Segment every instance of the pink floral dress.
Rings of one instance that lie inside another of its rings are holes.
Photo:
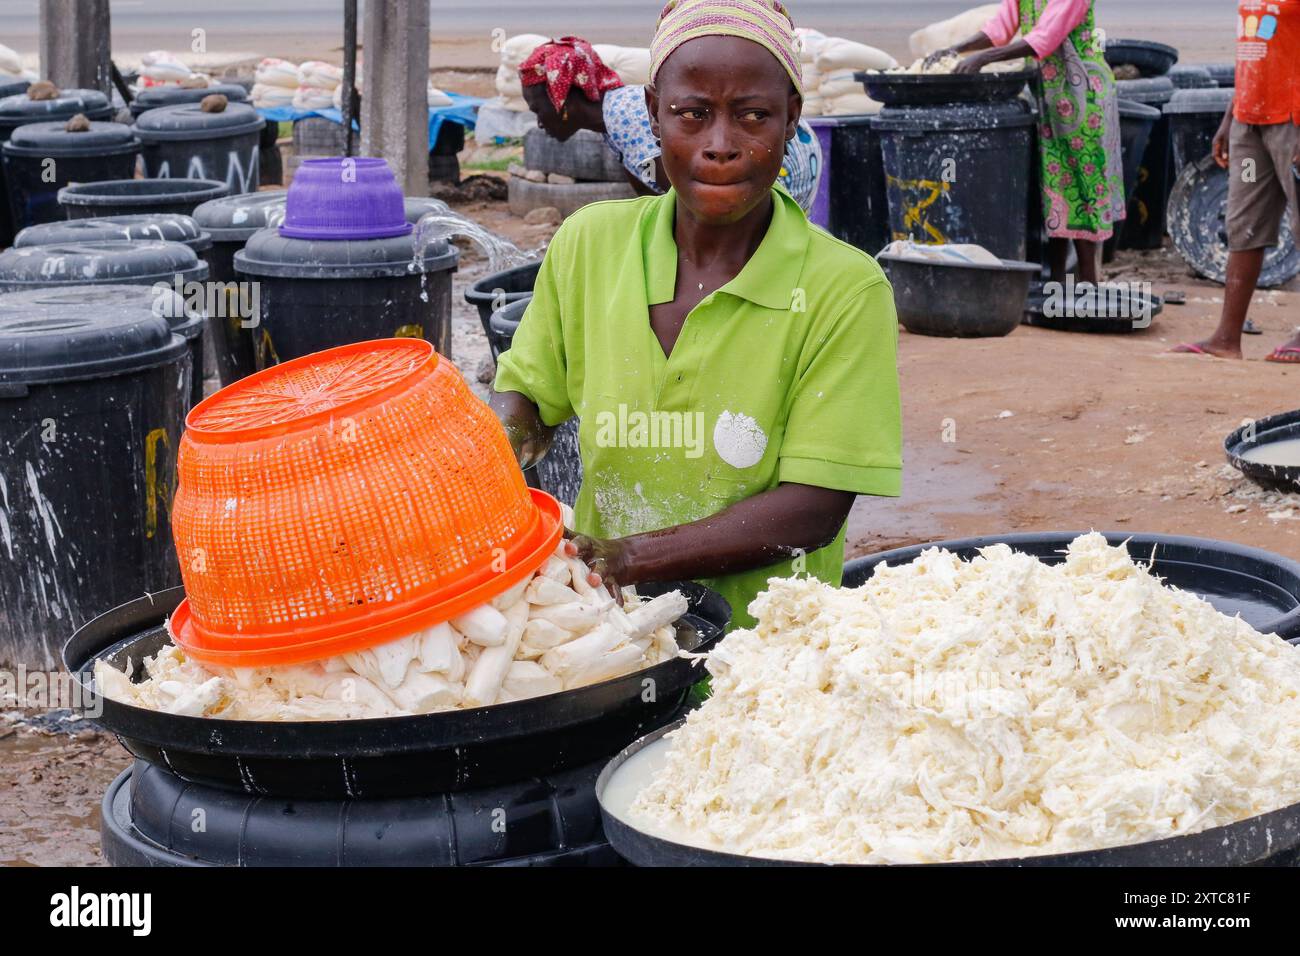
[[[1035,84],[1039,115],[1039,146],[1044,213],[1048,234],[1053,237],[1101,241],[1109,237],[1125,213],[1118,105],[1113,75],[1103,57],[1103,41],[1095,27],[1093,5],[1089,0],[1004,0],[1003,8],[982,30],[998,45],[1005,45],[1019,30],[1040,59],[1040,81]]]

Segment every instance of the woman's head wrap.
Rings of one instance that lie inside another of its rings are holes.
[[[624,85],[616,72],[606,66],[588,42],[578,37],[567,36],[539,45],[520,66],[519,73],[522,85],[526,87],[545,83],[550,101],[558,111],[562,111],[571,88],[576,86],[592,101],[600,101],[604,92]]]
[[[793,21],[780,0],[670,0],[662,11],[651,47],[650,82],[654,82],[659,70],[669,55],[685,42],[703,36],[735,36],[750,40],[761,45],[776,57],[789,75],[796,90],[802,95],[803,89]]]

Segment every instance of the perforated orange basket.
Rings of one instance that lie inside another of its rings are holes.
[[[497,417],[470,391],[457,369],[423,340],[404,338],[349,344],[279,365],[240,380],[197,405],[190,413],[178,453],[178,485],[170,518],[187,596],[169,622],[173,637],[188,654],[207,663],[229,666],[265,666],[320,659],[396,639],[481,605],[536,570],[553,550],[562,532],[559,503],[546,494],[528,489]]]

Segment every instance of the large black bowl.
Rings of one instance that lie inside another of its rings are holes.
[[[1049,309],[1048,295],[1042,284],[1031,286],[1025,307],[1023,319],[1024,324],[1061,331],[1093,333],[1129,333],[1149,327],[1152,319],[1163,311],[1163,299],[1154,293],[1146,294],[1136,289],[1103,283],[1101,295],[1083,293],[1076,290],[1072,300],[1063,298]]]
[[[1136,67],[1142,77],[1153,77],[1166,75],[1179,58],[1178,50],[1171,46],[1153,41],[1134,39],[1107,39],[1104,55],[1106,62],[1113,68],[1127,65]]]
[[[1157,841],[1086,851],[962,863],[930,864],[926,866],[1075,866],[1079,867],[1120,866],[1231,866],[1254,865],[1293,866],[1300,864],[1300,803],[1236,823]],[[596,796],[600,803],[604,835],[620,856],[636,866],[807,866],[812,864],[741,855],[683,844],[639,829],[610,812],[605,797],[611,779],[629,758],[682,725],[680,721],[661,728],[628,746],[607,764],[596,781]]]
[[[1039,264],[1005,259],[997,265],[952,261],[926,260],[883,252],[876,257],[889,278],[893,290],[898,320],[910,333],[951,337],[983,337],[1008,335],[1021,324],[1031,280],[1040,270]]]
[[[874,100],[888,106],[916,106],[1003,101],[1014,99],[1036,74],[1036,69],[1000,72],[984,72],[970,75],[950,74],[913,74],[866,71],[854,73],[855,80],[862,83],[867,94]]]
[[[1286,491],[1300,491],[1300,466],[1273,465],[1250,460],[1242,456],[1250,449],[1285,440],[1300,439],[1300,409],[1263,418],[1234,430],[1225,440],[1225,453],[1230,464],[1245,475],[1266,486]]]
[[[175,588],[121,606],[87,623],[64,645],[64,665],[103,712],[94,718],[137,758],[161,767],[187,782],[259,794],[315,799],[399,797],[480,788],[532,776],[542,776],[606,757],[680,708],[691,685],[705,676],[697,661],[678,658],[624,676],[568,692],[486,707],[423,715],[340,721],[292,722],[243,721],[169,715],[93,695],[93,663],[101,658],[122,669],[130,660],[135,676],[143,661],[169,641],[164,622],[184,596],[183,588]],[[652,596],[678,587],[691,602],[688,612],[676,625],[679,646],[690,651],[707,651],[720,637],[730,619],[730,607],[720,595],[698,584],[687,582],[638,586],[641,593]]]

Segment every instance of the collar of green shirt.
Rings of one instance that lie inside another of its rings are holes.
[[[782,190],[773,187],[773,211],[767,232],[755,253],[739,273],[719,290],[745,299],[765,308],[788,310],[802,270],[809,239],[807,220],[795,200]],[[675,190],[670,190],[656,200],[654,210],[644,222],[642,240],[646,279],[647,305],[654,305],[673,301],[677,266],[677,250],[674,235],[676,201]]]

